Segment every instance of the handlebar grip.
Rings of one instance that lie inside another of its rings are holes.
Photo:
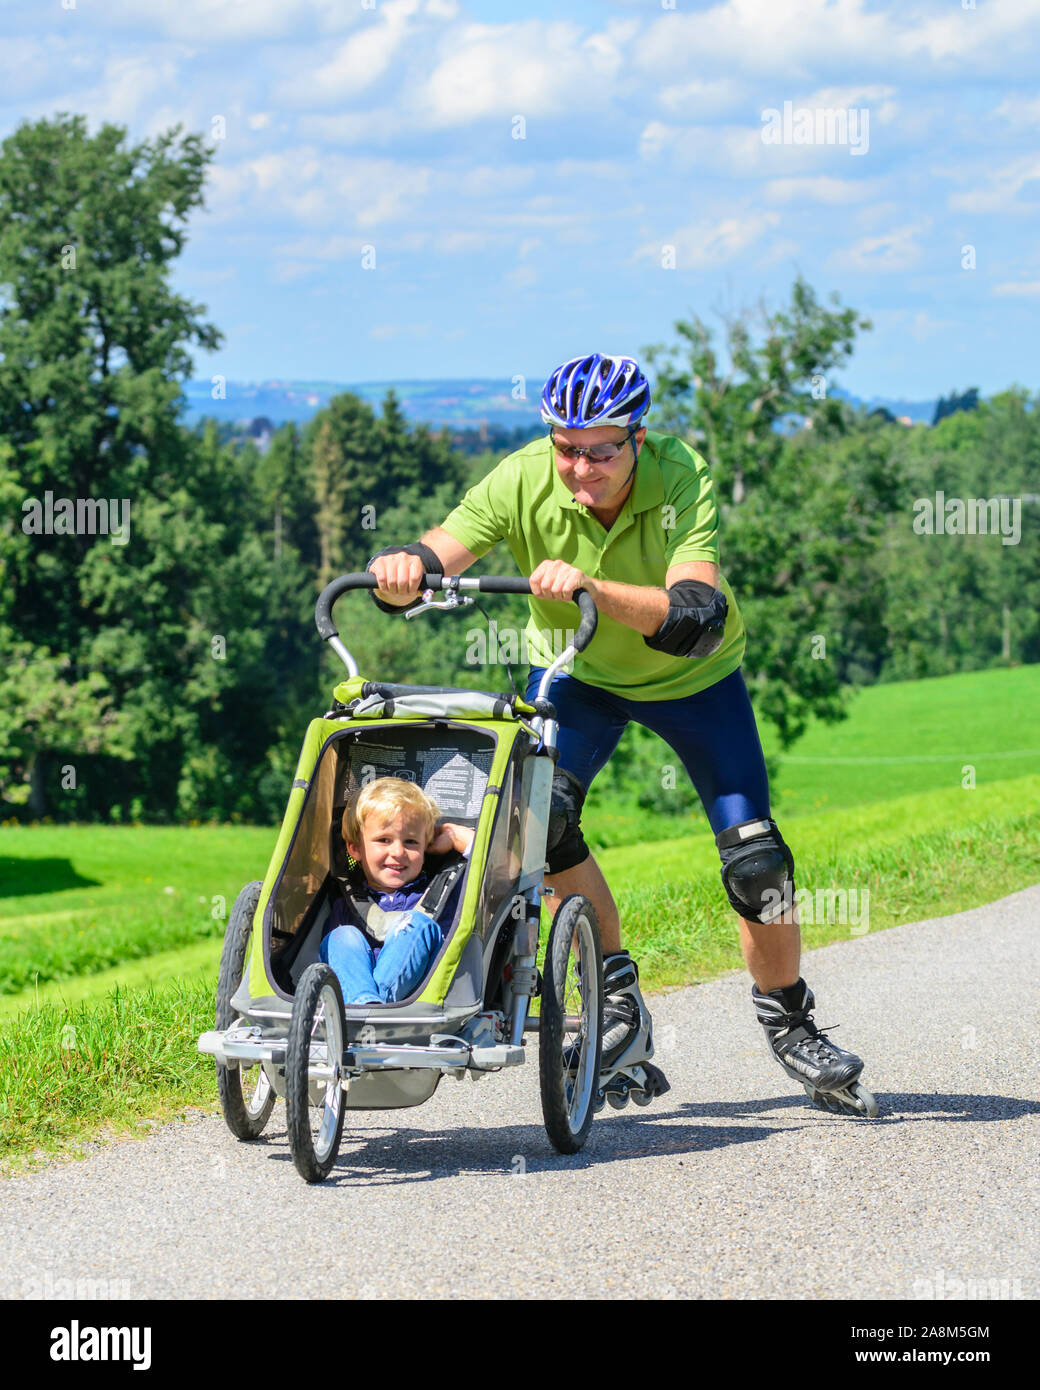
[[[573,601],[577,603],[581,616],[581,621],[574,639],[574,645],[576,652],[582,652],[589,644],[596,631],[598,620],[598,611],[593,600],[586,590],[580,589],[573,594]]]
[[[351,589],[377,589],[379,581],[375,575],[367,571],[339,576],[328,584],[317,599],[315,607],[315,623],[320,637],[324,640],[339,636],[332,618],[332,608],[338,598]],[[575,650],[580,653],[589,645],[597,627],[598,613],[591,596],[583,589],[577,589],[570,600],[576,603],[581,614],[581,621],[574,639]],[[531,594],[529,579],[512,576],[482,576],[477,579],[477,586],[480,592]],[[445,576],[439,574],[424,574],[421,588],[441,590]]]
[[[595,633],[598,621],[598,611],[593,600],[586,590],[580,589],[574,591],[570,601],[576,603],[581,614],[581,621],[574,638],[575,651],[579,653],[587,648]],[[506,576],[481,576],[478,581],[480,591],[487,592],[531,594],[529,579]]]
[[[337,599],[344,593],[353,588],[378,588],[378,580],[375,575],[367,572],[342,575],[331,581],[322,592],[316,602],[315,609],[315,623],[320,637],[325,640],[338,636],[338,630],[332,620],[332,608]]]
[[[378,579],[374,574],[367,572],[342,575],[331,581],[321,593],[315,605],[315,623],[320,637],[325,640],[338,636],[338,630],[332,620],[332,607],[342,594],[352,589],[374,589],[378,587]],[[443,574],[423,574],[422,588],[440,588]]]

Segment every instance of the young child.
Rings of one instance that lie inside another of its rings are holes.
[[[413,910],[428,886],[428,875],[422,871],[426,853],[443,854],[453,849],[469,857],[475,831],[448,821],[436,828],[440,807],[415,784],[397,777],[382,777],[366,785],[350,800],[343,816],[343,836],[351,857],[361,864],[366,883],[356,896],[361,900],[356,910],[366,921],[365,930],[348,920],[351,914],[346,901],[334,905],[319,950],[320,958],[331,966],[341,983],[345,1004],[391,1003],[406,997],[417,987],[444,938],[440,925],[419,909]],[[385,922],[386,913],[396,914]]]

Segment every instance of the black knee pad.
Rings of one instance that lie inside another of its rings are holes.
[[[590,852],[580,830],[580,815],[587,791],[574,775],[564,769],[558,767],[554,770],[546,848],[547,871],[551,874],[559,873],[576,866],[586,859]]]
[[[745,822],[724,831],[715,838],[722,862],[722,881],[732,906],[745,919],[762,924],[775,921],[794,907],[794,863],[792,853],[780,835],[775,822],[769,818]]]

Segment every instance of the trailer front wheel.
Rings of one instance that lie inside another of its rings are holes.
[[[602,948],[595,910],[587,898],[575,893],[562,901],[553,921],[544,961],[539,1040],[539,1063],[543,1120],[552,1145],[561,1153],[575,1153],[583,1147],[591,1125],[600,1068],[602,1036],[603,986]]]
[[[340,1068],[344,1047],[345,1025],[342,991],[337,976],[327,964],[317,961],[303,972],[296,987],[286,1054],[286,1108],[289,1143],[296,1168],[309,1184],[325,1180],[338,1154],[345,1115],[345,1095],[340,1082]]]

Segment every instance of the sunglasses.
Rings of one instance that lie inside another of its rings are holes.
[[[550,439],[556,454],[569,461],[574,461],[583,456],[591,463],[596,464],[610,462],[620,455],[630,441],[634,438],[635,430],[629,430],[624,440],[619,443],[606,443],[589,448],[578,448],[571,445],[557,442],[554,436],[554,432],[550,429]]]

